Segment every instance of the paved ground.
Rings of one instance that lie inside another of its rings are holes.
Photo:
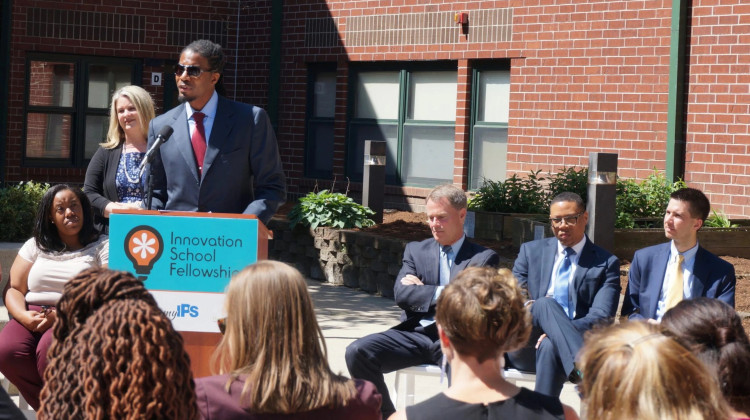
[[[348,376],[344,356],[346,346],[356,339],[368,334],[385,330],[398,322],[400,310],[391,299],[374,296],[341,286],[334,286],[308,279],[309,289],[315,304],[318,317],[327,345],[329,362],[333,371]],[[447,384],[440,384],[438,378],[417,376],[415,380],[416,389],[415,402],[424,400],[446,388]],[[572,384],[566,383],[560,400],[579,411],[580,401]],[[386,382],[393,396],[395,374],[386,374]],[[520,382],[516,384],[533,390],[533,382]],[[403,407],[404,395],[401,395],[396,402],[398,409]]]

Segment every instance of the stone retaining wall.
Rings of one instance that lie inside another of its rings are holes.
[[[391,238],[386,238],[358,231],[333,229],[324,227],[313,229],[298,226],[291,231],[288,220],[274,219],[269,222],[268,227],[274,234],[274,239],[269,242],[269,259],[282,261],[294,265],[305,277],[353,288],[359,288],[369,293],[376,293],[386,297],[393,297],[393,288],[396,276],[401,268],[404,248],[409,241]]]

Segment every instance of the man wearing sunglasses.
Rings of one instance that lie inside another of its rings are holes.
[[[550,207],[550,224],[555,237],[532,241],[522,245],[512,271],[527,294],[529,299],[526,304],[531,310],[533,328],[528,344],[522,349],[507,355],[507,365],[523,371],[536,371],[535,391],[555,397],[559,396],[566,379],[576,383],[580,380],[580,374],[575,365],[575,357],[583,343],[583,335],[597,323],[611,322],[617,310],[621,288],[619,259],[591,242],[584,233],[589,216],[580,196],[574,193],[564,192],[553,198]]]
[[[175,133],[164,143],[154,157],[150,170],[153,177],[153,209],[254,214],[265,224],[286,199],[286,187],[275,135],[266,112],[261,108],[229,100],[219,95],[215,89],[222,76],[225,59],[221,46],[207,40],[197,40],[183,49],[175,69],[175,79],[182,104],[153,120],[149,129],[149,148],[155,142],[156,136],[166,126],[171,126]]]

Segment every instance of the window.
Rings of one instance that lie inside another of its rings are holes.
[[[47,166],[85,166],[106,136],[111,95],[115,90],[140,80],[140,68],[136,60],[61,56],[37,56],[31,55],[27,62],[26,130],[24,156],[24,164]]]
[[[388,183],[397,185],[430,186],[452,181],[455,134],[457,73],[454,65],[449,69],[444,66],[433,64],[433,68],[415,68],[356,72],[351,90],[353,97],[353,108],[349,125],[349,144],[347,160],[347,175],[356,180],[362,180],[364,147],[365,140],[385,141],[387,146],[386,167],[386,179]]]
[[[305,150],[305,176],[310,177],[331,179],[333,170],[334,126],[336,91],[336,76],[335,65],[325,65],[311,68],[309,72],[307,111],[307,132]]]
[[[499,181],[506,178],[507,141],[509,106],[510,78],[510,71],[506,69],[475,69],[473,79],[473,90],[471,140],[471,155],[469,189],[479,188],[485,178]]]

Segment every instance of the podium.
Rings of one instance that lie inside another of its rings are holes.
[[[224,291],[232,276],[248,265],[268,257],[268,239],[272,238],[270,231],[254,215],[215,213],[121,210],[110,215],[109,269],[130,271],[142,281],[164,313],[171,319],[174,327],[182,335],[186,350],[190,357],[194,377],[211,376],[210,359],[221,337],[216,321],[224,316]]]

